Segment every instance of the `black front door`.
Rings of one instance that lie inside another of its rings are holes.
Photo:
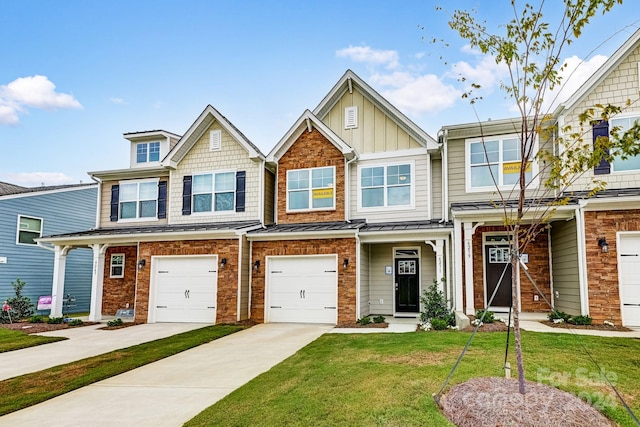
[[[412,259],[395,259],[395,312],[415,313],[419,313],[419,272],[418,270],[419,260],[416,258]]]
[[[510,250],[509,246],[501,245],[487,245],[485,248],[485,263],[486,285],[486,299],[487,304],[497,286],[498,290],[491,304],[492,307],[509,307],[511,303],[512,275],[512,270],[510,258]]]

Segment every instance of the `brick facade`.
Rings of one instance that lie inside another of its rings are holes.
[[[130,308],[134,307],[135,301],[137,254],[137,250],[136,246],[108,247],[105,256],[105,264],[103,280],[102,313],[110,316],[114,315],[118,309],[124,309],[128,303]],[[111,278],[110,270],[111,254],[124,254],[125,261],[124,278]]]
[[[302,134],[281,158],[278,163],[278,182],[277,186],[278,198],[277,204],[278,224],[295,223],[345,221],[345,215],[344,209],[345,203],[345,160],[343,154],[317,130],[313,129],[310,133],[305,130]],[[295,213],[287,212],[287,194],[286,179],[288,170],[320,167],[335,166],[335,180],[334,184],[335,198],[335,209]]]
[[[528,272],[549,301],[551,301],[549,248],[548,243],[548,236],[547,232],[541,232],[527,247],[524,253],[528,254],[529,260],[527,265],[529,268]],[[484,275],[483,234],[489,232],[507,231],[503,226],[485,226],[477,229],[473,237],[473,254],[474,266],[473,271],[474,293],[474,306],[476,310],[485,307],[485,290]],[[534,301],[534,296],[539,294],[525,273],[521,270],[520,279],[520,296],[522,311],[527,312],[541,312],[550,311],[549,307],[541,296],[538,301]]]
[[[585,238],[589,307],[589,314],[595,323],[601,323],[606,320],[611,321],[617,325],[622,322],[620,309],[621,305],[619,288],[618,267],[617,232],[624,231],[640,231],[640,210],[620,210],[616,211],[585,212]],[[602,237],[606,238],[609,248],[608,253],[602,253],[597,240]]]
[[[217,254],[219,258],[227,258],[228,262],[224,269],[218,269],[217,298],[216,323],[233,323],[237,321],[238,275],[238,258],[239,245],[237,239],[221,239],[219,240],[152,242],[140,242],[139,247],[139,253],[140,259],[146,259],[146,266],[137,272],[138,276],[138,284],[136,292],[135,321],[140,322],[146,322],[148,317],[151,267],[151,256],[172,256]]]
[[[252,270],[251,312],[250,318],[258,322],[264,322],[265,316],[265,276],[266,256],[293,255],[302,255],[337,254],[339,262],[345,258],[350,260],[347,270],[338,267],[338,324],[356,321],[356,289],[357,285],[356,278],[356,240],[352,238],[339,238],[335,239],[299,240],[252,242],[252,262],[259,260],[261,266],[258,271]]]

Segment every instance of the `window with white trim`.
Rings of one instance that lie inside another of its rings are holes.
[[[220,172],[216,173],[212,173],[193,175],[192,200],[192,212],[196,213],[201,212],[212,212],[233,211],[235,207],[236,176],[235,172]]]
[[[160,158],[160,142],[151,142],[147,143],[138,143],[136,146],[136,159],[137,163],[159,162]]]
[[[124,276],[125,254],[111,254],[110,273],[110,278],[123,278]]]
[[[119,220],[145,219],[150,218],[150,219],[157,218],[158,179],[151,181],[121,182],[119,186]]]
[[[335,166],[315,168],[291,170],[287,171],[287,211],[312,210],[335,209]]]
[[[612,170],[616,172],[635,171],[640,170],[640,155],[636,156],[630,156],[625,159],[618,155],[614,151],[612,166]],[[640,121],[640,116],[628,116],[630,117],[614,118],[610,119],[610,128],[616,127],[619,134],[621,135],[632,127],[636,122]]]
[[[413,196],[413,163],[404,163],[406,164],[382,165],[368,166],[359,168],[360,200],[360,207],[364,209],[370,208],[399,207],[403,206],[408,207],[412,206]]]
[[[41,237],[42,233],[43,220],[41,218],[37,218],[18,215],[18,226],[16,242],[18,244],[31,245],[35,245],[37,244],[34,239]]]
[[[520,141],[517,135],[507,135],[484,140],[467,140],[466,158],[467,168],[467,190],[488,190],[497,187],[509,189],[514,187],[519,181],[521,162]],[[537,184],[533,180],[535,163],[530,161],[525,171],[525,178],[528,183]]]

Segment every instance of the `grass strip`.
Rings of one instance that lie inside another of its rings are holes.
[[[243,330],[245,326],[227,325],[214,325],[129,347],[36,372],[0,381],[0,416],[34,405],[71,391],[114,376],[201,345],[222,337]]]
[[[192,419],[186,426],[232,425],[237,426],[447,426],[452,425],[440,412],[431,396],[440,388],[469,336],[461,331],[396,334],[326,334],[283,362],[230,394]],[[640,340],[625,338],[609,338],[523,332],[523,347],[526,377],[570,392],[588,401],[611,419],[624,426],[635,425],[598,371],[585,354],[583,344],[592,354],[636,413],[640,413]],[[503,366],[506,336],[501,333],[480,333],[475,339],[452,380],[451,386],[482,375],[504,377]],[[509,359],[512,367],[512,377],[516,376],[515,354],[511,350]]]
[[[17,350],[68,339],[64,337],[51,337],[32,335],[27,334],[21,331],[0,328],[0,353]]]

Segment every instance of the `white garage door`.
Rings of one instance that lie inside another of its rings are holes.
[[[270,257],[267,262],[268,268],[267,322],[325,323],[337,324],[337,256],[302,256],[300,257]]]
[[[154,258],[152,266],[155,280],[155,299],[154,306],[156,322],[197,322],[214,323],[216,318],[217,292],[217,256],[203,256],[197,257],[179,256]]]
[[[640,326],[640,236],[634,235],[621,235],[619,253],[620,257],[619,268],[619,273],[620,295],[622,306],[622,317],[624,326]]]

